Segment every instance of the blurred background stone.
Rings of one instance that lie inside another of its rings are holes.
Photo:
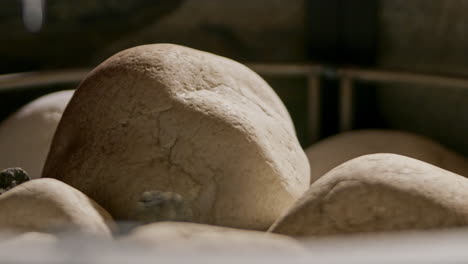
[[[55,0],[47,0],[45,5],[45,19],[42,30],[37,33],[28,32],[22,22],[21,1],[10,1],[0,2],[0,27],[3,40],[0,45],[0,57],[4,58],[0,63],[0,73],[84,66],[93,66],[117,52],[133,46],[152,43],[170,42],[208,51],[238,60],[261,61],[291,61],[304,60],[304,20],[303,0],[284,1],[280,0],[251,0],[228,1],[204,0],[159,0],[155,1],[107,0],[103,1],[89,0],[71,2]]]

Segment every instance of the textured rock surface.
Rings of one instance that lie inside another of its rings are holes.
[[[137,47],[118,53],[100,65],[82,82],[64,114],[54,139],[44,171],[44,176],[60,179],[84,192],[94,199],[118,219],[145,221],[181,220],[253,229],[265,229],[309,187],[309,165],[306,157],[299,145],[288,113],[278,97],[263,79],[244,66],[226,58],[180,46],[167,44],[157,44]]]
[[[2,149],[0,156],[0,170],[12,167],[20,167],[27,171],[31,178],[39,178],[48,153],[53,136],[62,114],[74,91],[68,90],[46,95],[37,99],[23,107],[0,124],[0,149]]]
[[[22,184],[6,192],[0,196],[0,229],[8,231],[13,230],[24,232],[32,231],[37,232],[53,233],[65,231],[78,232],[83,232],[88,234],[107,237],[111,235],[111,229],[113,225],[112,219],[106,211],[93,201],[77,190],[61,182],[54,179],[35,179]]]
[[[347,132],[325,139],[313,145],[306,149],[306,153],[311,165],[311,184],[329,171],[344,162],[363,155],[378,153],[392,153],[406,156],[420,160],[464,176],[468,176],[468,159],[459,154],[449,150],[443,146],[435,142],[428,138],[411,133],[401,131],[385,130],[362,130]]]
[[[337,167],[315,182],[300,200],[269,229],[273,232],[298,237],[364,232],[389,231],[411,229],[426,229],[443,228],[468,225],[468,180],[461,176],[431,165],[427,163],[403,156],[392,154],[373,154],[360,157],[347,162]]]
[[[234,251],[243,249],[252,251],[259,250],[271,250],[283,252],[304,252],[304,250],[297,241],[289,237],[255,231],[251,231],[214,226],[190,223],[170,222],[160,222],[139,227],[122,240],[159,250],[192,250],[196,251],[201,250],[213,250]]]

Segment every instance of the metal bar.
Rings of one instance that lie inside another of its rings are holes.
[[[308,144],[312,144],[319,140],[320,136],[321,126],[321,102],[320,95],[321,97],[320,88],[320,82],[319,75],[312,73],[310,73],[307,78],[307,100],[308,98],[307,105],[307,136]]]
[[[56,84],[69,83],[78,82],[84,78],[90,70],[86,69],[78,69],[76,70],[59,71],[41,72],[31,72],[19,73],[0,75],[0,91],[12,90],[25,89],[32,86],[38,86]]]
[[[335,71],[337,78],[341,79],[340,88],[340,118],[339,123],[341,131],[352,129],[353,123],[353,80],[358,80],[380,82],[395,82],[419,84],[423,84],[442,87],[447,86],[468,89],[468,77],[462,76],[434,75],[411,72],[404,72],[350,68],[340,68]],[[319,64],[272,64],[250,63],[246,65],[262,75],[297,76],[306,76],[308,80],[308,86],[307,125],[309,141],[314,141],[318,139],[320,135],[320,89],[319,76],[325,73],[331,69]],[[55,84],[72,83],[81,81],[88,73],[92,69],[76,69],[72,70],[43,72],[30,72],[0,75],[0,91],[27,89],[33,86],[39,86]]]
[[[468,77],[462,76],[436,75],[427,74],[410,72],[402,72],[379,70],[360,69],[352,68],[345,68],[337,70],[338,75],[342,77],[345,76],[365,81],[386,82],[400,82],[405,83],[424,84],[434,86],[446,86],[464,88],[468,88]]]
[[[27,86],[33,86],[53,84],[77,82],[81,81],[91,69],[77,69],[58,71],[30,72],[8,74],[0,75],[0,90],[7,90],[19,88],[27,88]],[[318,74],[324,70],[322,65],[307,65],[285,64],[270,64],[252,63],[246,65],[259,74],[266,75],[293,76],[306,76],[312,72]]]
[[[420,84],[424,84],[436,86],[448,86],[453,87],[468,88],[468,77],[462,76],[437,75],[421,73],[392,71],[373,69],[345,68],[338,68],[336,71],[338,78],[348,77],[357,80],[381,82],[398,82]],[[296,65],[298,64],[246,64],[260,74],[264,74],[281,75],[285,76],[290,75],[308,75],[311,73],[318,74],[322,74],[326,72],[328,68],[322,65],[318,64]]]
[[[308,75],[312,73],[316,74],[320,74],[324,69],[323,65],[315,64],[274,64],[252,63],[248,63],[247,66],[253,70],[260,74],[267,75],[295,76],[301,76]]]
[[[381,82],[398,82],[444,86],[468,88],[468,77],[464,76],[433,75],[420,73],[377,70],[350,68],[339,68],[335,70],[338,78],[348,77],[357,80]],[[17,87],[57,83],[76,82],[80,81],[91,69],[76,69],[72,70],[43,72],[31,72],[8,74],[0,75],[0,90]],[[312,73],[317,74],[323,74],[329,69],[319,64],[267,64],[251,63],[246,65],[260,74],[265,75],[296,76],[307,76]]]
[[[345,75],[342,79],[341,77],[339,94],[340,110],[339,108],[340,114],[339,118],[340,122],[339,125],[340,131],[344,131],[351,130],[353,125],[353,87],[353,80]]]

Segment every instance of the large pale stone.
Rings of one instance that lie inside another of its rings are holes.
[[[144,221],[180,220],[253,229],[265,229],[307,189],[309,184],[309,167],[307,159],[297,140],[289,114],[278,97],[263,79],[246,67],[231,60],[205,52],[170,44],[157,44],[137,47],[118,53],[97,67],[81,84],[66,110],[56,133],[44,171],[44,176],[60,179],[92,197],[118,219]]]
[[[46,95],[39,98],[24,106],[0,124],[0,170],[12,167],[20,167],[27,171],[31,178],[40,178],[41,174],[52,140],[55,131],[65,108],[73,94],[73,90],[67,90]]]
[[[436,142],[428,138],[415,134],[407,132],[391,130],[357,130],[339,134],[323,140],[313,145],[306,149],[307,156],[311,165],[311,183],[315,182],[319,178],[332,169],[344,162],[363,155],[378,153],[392,153],[406,156],[420,160],[464,176],[468,176],[468,160],[461,155],[450,150]]]
[[[372,154],[357,158],[340,165],[312,184],[310,188],[296,204],[269,229],[273,232],[301,237],[362,232],[390,231],[412,229],[426,229],[443,228],[468,225],[468,180],[464,177],[450,172],[418,160],[394,154]]]
[[[112,219],[108,213],[96,203],[74,188],[54,179],[36,179],[24,183],[15,187],[0,195],[0,229],[4,231],[25,232],[43,232],[48,233],[65,232],[82,232],[87,234],[106,237],[110,237],[113,224]]]
[[[206,225],[190,223],[174,222],[160,222],[139,227],[122,240],[158,250],[198,251],[201,250],[227,251],[234,252],[241,250],[248,250],[251,252],[258,250],[270,250],[278,252],[305,252],[304,248],[295,240],[285,236],[260,232]]]

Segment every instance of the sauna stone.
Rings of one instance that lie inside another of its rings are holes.
[[[82,81],[64,114],[53,141],[44,171],[44,176],[59,179],[84,192],[104,207],[117,219],[147,223],[157,221],[185,221],[251,229],[265,230],[306,191],[309,185],[309,163],[298,142],[289,114],[277,95],[261,77],[243,65],[229,59],[205,52],[170,44],[155,44],[132,48],[116,54],[97,67]]]
[[[74,188],[54,179],[47,179],[37,179],[26,182],[11,189],[0,195],[0,231],[11,232],[32,232],[49,233],[53,234],[66,232],[81,233],[103,237],[111,237],[111,232],[114,228],[114,224],[111,217],[105,210],[92,200]]]
[[[468,160],[459,154],[426,137],[408,132],[392,130],[357,130],[342,133],[323,140],[313,145],[306,149],[307,156],[311,165],[311,183],[313,183],[330,170],[344,162],[363,155],[379,153],[392,153],[406,156],[420,160],[450,171],[463,176],[468,176]]]
[[[369,232],[381,232],[385,231],[438,229],[468,225],[468,180],[464,177],[415,159],[395,154],[372,154],[359,157],[346,162],[332,170],[311,185],[309,190],[298,200],[292,208],[276,221],[270,229],[271,232],[298,237],[304,237]]]
[[[31,178],[40,178],[41,174],[52,140],[55,131],[65,108],[73,94],[73,90],[66,90],[45,95],[27,104],[10,116],[0,124],[0,161],[0,170],[15,167],[20,167],[28,172]]]

